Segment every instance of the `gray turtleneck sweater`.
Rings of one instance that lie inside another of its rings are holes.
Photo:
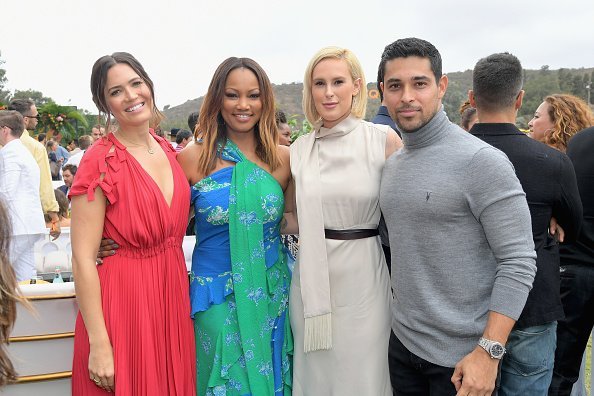
[[[454,367],[459,360],[474,349],[485,327],[489,310],[517,319],[522,311],[532,284],[536,270],[530,215],[524,192],[507,157],[501,152],[451,123],[443,111],[439,111],[428,124],[413,133],[402,132],[404,147],[386,161],[381,182],[380,205],[387,224],[392,255],[392,284],[394,295],[392,330],[409,351],[430,362],[445,367]]]

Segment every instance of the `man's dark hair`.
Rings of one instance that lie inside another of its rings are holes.
[[[285,124],[287,123],[287,119],[286,115],[283,111],[279,110],[278,109],[275,113],[275,118],[277,126],[280,124]]]
[[[45,141],[46,135],[47,134],[41,133],[37,136],[37,140],[40,142],[42,142],[44,139]]]
[[[92,144],[93,142],[93,138],[89,135],[83,135],[78,138],[78,145],[80,149],[84,151],[85,150],[89,148]]]
[[[22,114],[20,115],[26,116],[30,115],[30,111],[32,107],[35,103],[32,100],[28,99],[16,99],[11,101],[8,107],[8,110],[13,110],[17,111]]]
[[[18,111],[12,110],[0,110],[0,127],[5,126],[10,129],[10,133],[13,137],[20,138],[24,130],[25,126],[24,122],[23,117]]]
[[[72,164],[67,164],[63,166],[62,170],[65,171],[70,171],[70,172],[74,177],[76,173],[78,168],[76,165]]]
[[[195,128],[199,118],[199,112],[192,112],[188,117],[187,121],[189,129],[193,133],[195,132]]]
[[[380,82],[383,82],[385,73],[385,66],[388,61],[398,58],[404,58],[412,56],[415,56],[429,59],[432,71],[435,77],[436,82],[437,84],[442,76],[442,60],[439,52],[430,42],[417,38],[407,38],[403,39],[400,39],[386,46],[382,54],[380,64],[378,68],[378,88]],[[383,95],[379,97],[383,99]]]
[[[474,67],[473,76],[473,91],[476,104],[479,110],[494,111],[505,109],[513,106],[523,86],[523,70],[520,62],[516,56],[507,53],[501,53],[493,54],[485,58],[480,59]]]
[[[193,133],[185,129],[182,129],[178,131],[176,135],[176,142],[177,144],[181,144],[183,140],[190,138],[193,136]]]
[[[384,78],[384,72],[385,62],[380,62],[380,65],[378,66],[377,81],[376,83],[378,92],[379,92],[380,102],[383,102],[383,92],[380,85]]]

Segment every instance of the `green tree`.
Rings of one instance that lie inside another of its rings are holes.
[[[592,77],[594,77],[594,72],[590,73],[586,73],[584,76],[584,85],[586,88],[586,102],[589,98],[591,102],[587,104],[591,105],[592,103],[592,89],[594,89],[594,84],[592,81]]]
[[[6,72],[6,71],[2,66],[5,62],[1,57],[1,51],[0,53],[0,103],[5,103],[9,102],[10,98],[10,91],[4,90],[7,81]]]
[[[87,129],[88,125],[87,120],[83,113],[78,111],[75,106],[62,106],[50,101],[38,109],[40,118],[37,128],[37,131],[46,133],[50,131],[61,134],[63,139],[67,141],[78,137],[78,131],[80,126]]]
[[[34,90],[29,89],[27,90],[15,90],[14,96],[10,99],[29,99],[33,101],[38,108],[48,103],[54,101],[49,97],[43,96],[42,92]]]
[[[571,91],[572,83],[572,78],[571,73],[566,69],[562,68],[558,70],[558,80],[560,91],[561,92],[569,92]]]
[[[106,125],[106,118],[97,114],[93,114],[87,110],[83,110],[82,113],[83,116],[86,120],[86,126],[82,128],[79,124],[79,132],[77,137],[84,134],[90,134],[93,126],[97,124]]]
[[[301,115],[297,114],[292,114],[287,121],[287,122],[290,127],[291,131],[291,141],[293,142],[299,137],[306,134],[310,133],[313,129],[312,125],[305,119]]]
[[[583,77],[578,74],[575,74],[572,79],[572,87],[570,92],[574,95],[581,98],[585,100],[586,98],[586,91],[585,86],[583,83]]]
[[[559,74],[564,72],[559,72],[555,73],[544,66],[536,73],[533,72],[525,71],[525,81],[524,88],[525,94],[522,107],[519,112],[518,117],[518,125],[524,128],[527,126],[527,122],[531,119],[535,111],[546,96],[560,91],[559,82]]]

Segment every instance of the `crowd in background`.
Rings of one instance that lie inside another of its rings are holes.
[[[449,85],[437,49],[422,39],[403,39],[386,46],[378,70],[378,87],[382,104],[372,122],[364,121],[367,85],[357,58],[350,50],[327,46],[314,55],[305,73],[303,107],[314,132],[293,142],[286,114],[275,107],[270,81],[260,66],[250,58],[228,58],[216,70],[201,110],[188,115],[188,129],[161,130],[152,82],[138,61],[127,52],[98,58],[91,77],[92,97],[107,123],[94,125],[89,133],[64,143],[59,136],[31,135],[40,117],[32,100],[16,100],[0,113],[0,343],[6,343],[15,316],[15,283],[36,278],[32,245],[48,230],[53,239],[72,223],[73,264],[81,313],[76,324],[73,394],[92,394],[97,389],[125,394],[200,394],[306,395],[321,394],[418,395],[431,394],[568,395],[579,374],[581,358],[594,323],[592,299],[594,261],[593,184],[594,116],[591,105],[571,94],[546,95],[524,131],[514,123],[524,95],[521,62],[506,52],[478,60],[469,97],[459,108],[459,126],[449,120],[440,103]],[[181,237],[197,235],[188,287],[181,247]],[[0,386],[16,378],[3,348],[0,352]],[[127,280],[140,287],[123,288]],[[104,263],[95,266],[98,253]]]

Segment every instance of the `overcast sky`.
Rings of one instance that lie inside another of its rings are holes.
[[[368,81],[375,81],[378,61],[385,45],[399,38],[415,36],[432,42],[442,54],[445,72],[461,71],[472,68],[478,59],[495,52],[509,51],[519,57],[525,68],[536,69],[546,64],[552,68],[594,67],[594,35],[593,30],[594,2],[585,0],[541,1],[506,0],[488,1],[307,0],[292,1],[274,0],[259,1],[213,0],[178,1],[78,0],[3,0],[0,9],[0,50],[8,80],[8,90],[35,89],[64,105],[70,104],[96,112],[90,93],[89,81],[92,64],[100,56],[117,51],[128,51],[139,59],[155,83],[157,107],[173,106],[204,95],[216,66],[229,56],[250,56],[263,66],[273,83],[302,82],[304,70],[311,56],[323,46],[336,45],[352,49],[362,62]]]

